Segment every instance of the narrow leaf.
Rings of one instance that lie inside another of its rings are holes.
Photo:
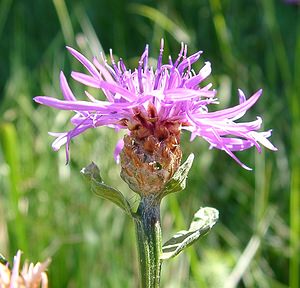
[[[92,192],[93,192],[98,196],[105,199],[109,200],[115,204],[119,207],[126,213],[130,216],[133,216],[133,214],[129,203],[120,191],[109,186],[104,183],[100,175],[100,171],[98,167],[95,163],[92,162],[91,164],[81,170],[81,172],[86,178],[90,183]]]
[[[163,252],[160,259],[164,260],[169,259],[176,256],[187,247],[192,244],[201,237],[207,234],[218,220],[219,214],[218,210],[209,207],[205,207],[199,209],[195,214],[193,220],[190,225],[189,230],[183,230],[178,232],[170,239],[163,245],[162,250]]]
[[[190,154],[186,161],[181,165],[172,178],[166,185],[163,192],[163,197],[171,193],[179,192],[185,189],[187,176],[190,169],[192,165],[194,157],[194,154]]]

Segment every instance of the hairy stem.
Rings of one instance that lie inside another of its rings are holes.
[[[160,227],[160,200],[158,200],[152,195],[142,198],[137,212],[137,216],[135,219],[136,230],[137,236],[140,268],[141,278],[141,288],[158,288],[160,285],[161,261],[160,257],[162,252],[161,225]]]

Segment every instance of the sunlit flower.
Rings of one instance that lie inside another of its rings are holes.
[[[192,64],[200,58],[202,51],[197,52],[191,56],[187,56],[187,46],[182,44],[178,57],[174,62],[170,56],[167,64],[163,64],[163,51],[164,45],[162,40],[156,68],[148,66],[148,44],[140,59],[137,68],[133,70],[128,69],[122,59],[116,63],[111,51],[110,55],[111,65],[108,64],[106,59],[102,54],[100,59],[93,58],[92,62],[72,48],[68,47],[69,52],[87,69],[88,73],[72,72],[71,75],[73,79],[87,86],[100,89],[106,97],[105,101],[97,99],[88,92],[85,93],[89,101],[78,100],[72,92],[63,73],[60,74],[60,83],[64,101],[52,97],[40,96],[34,98],[35,102],[63,110],[73,110],[75,114],[70,121],[75,127],[67,132],[50,134],[57,137],[52,146],[54,150],[58,150],[62,145],[66,145],[67,162],[69,158],[69,148],[70,140],[90,128],[105,126],[117,129],[126,129],[129,136],[117,145],[115,156],[121,151],[125,142],[142,141],[146,149],[155,150],[164,140],[172,138],[166,145],[180,146],[180,130],[188,130],[191,134],[191,141],[198,137],[202,138],[210,144],[210,148],[216,148],[224,151],[246,169],[250,169],[245,165],[234,155],[234,151],[241,151],[255,146],[260,153],[261,149],[260,144],[272,150],[277,150],[267,138],[271,135],[271,130],[264,132],[257,132],[261,128],[262,120],[259,116],[252,122],[236,122],[255,104],[262,94],[260,89],[247,99],[242,91],[238,89],[239,99],[239,104],[233,107],[213,112],[208,111],[210,106],[218,103],[215,91],[210,84],[203,85],[203,81],[211,74],[211,65],[207,61],[199,72],[195,72],[192,68]],[[174,153],[181,159],[181,152]],[[147,139],[146,143],[143,139]]]
[[[47,275],[45,271],[49,264],[50,260],[40,263],[35,264],[26,262],[20,270],[21,255],[21,251],[18,251],[14,259],[12,268],[10,268],[8,263],[4,264],[2,260],[0,263],[0,287],[3,288],[48,288],[48,280]]]

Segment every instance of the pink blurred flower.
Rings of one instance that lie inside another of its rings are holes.
[[[18,251],[14,258],[13,265],[11,269],[10,269],[8,264],[6,265],[0,262],[0,288],[12,288],[16,287],[37,288],[39,287],[44,288],[48,288],[48,279],[47,275],[45,271],[50,263],[49,259],[42,263],[35,264],[26,262],[23,266],[20,265],[21,261],[21,251]]]

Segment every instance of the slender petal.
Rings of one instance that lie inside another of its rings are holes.
[[[63,72],[61,70],[60,77],[60,85],[63,95],[65,99],[65,100],[70,101],[77,101],[77,100],[71,90],[69,86],[65,76]]]
[[[99,73],[93,64],[85,57],[80,53],[74,49],[70,47],[67,46],[67,48],[72,55],[79,61],[80,61],[89,72],[94,78],[100,78],[100,74]]]

